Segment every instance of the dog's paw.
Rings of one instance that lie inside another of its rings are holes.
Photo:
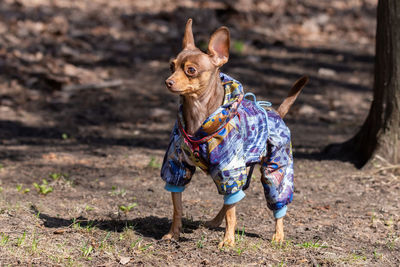
[[[179,238],[180,234],[178,233],[170,232],[166,234],[162,237],[162,240],[169,240],[173,239],[177,241],[179,240]]]
[[[282,232],[277,232],[273,235],[272,240],[273,242],[282,243],[284,240],[284,233]]]
[[[234,238],[226,237],[225,236],[224,240],[219,243],[218,248],[220,249],[224,247],[233,247],[235,246],[235,242]]]
[[[210,228],[216,228],[220,226],[222,222],[222,220],[219,220],[214,218],[213,220],[207,221],[203,224],[207,227]]]

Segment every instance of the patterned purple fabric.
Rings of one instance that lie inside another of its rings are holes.
[[[178,186],[184,186],[190,182],[196,166],[212,176],[220,194],[227,195],[240,191],[247,181],[247,166],[254,163],[260,163],[262,175],[261,181],[263,185],[268,207],[273,210],[277,210],[291,202],[293,194],[293,164],[289,130],[276,112],[272,110],[266,110],[261,107],[256,102],[243,98],[243,89],[240,83],[227,75],[220,73],[225,91],[225,103],[206,119],[198,131],[190,139],[194,140],[207,139],[201,144],[194,143],[187,139],[178,127],[179,123],[184,126],[182,115],[178,115],[179,122],[176,123],[172,132],[169,146],[165,156],[161,171],[161,177],[168,184]]]

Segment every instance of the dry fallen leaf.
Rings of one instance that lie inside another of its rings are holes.
[[[120,259],[119,263],[123,265],[124,265],[130,262],[131,258],[129,257],[125,257],[121,256]]]
[[[64,234],[66,231],[66,229],[58,229],[54,231],[53,234]]]

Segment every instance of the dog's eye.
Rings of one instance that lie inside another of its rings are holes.
[[[170,65],[170,71],[173,72],[175,71],[175,66],[174,62],[171,62]]]
[[[188,67],[186,71],[187,74],[190,75],[194,75],[196,73],[196,69],[193,67]]]

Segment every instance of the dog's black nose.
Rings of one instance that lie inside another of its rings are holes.
[[[167,87],[170,88],[174,85],[174,81],[170,79],[167,79],[165,82]]]
[[[174,85],[174,81],[170,79],[169,79],[165,81],[167,87],[170,88]]]

